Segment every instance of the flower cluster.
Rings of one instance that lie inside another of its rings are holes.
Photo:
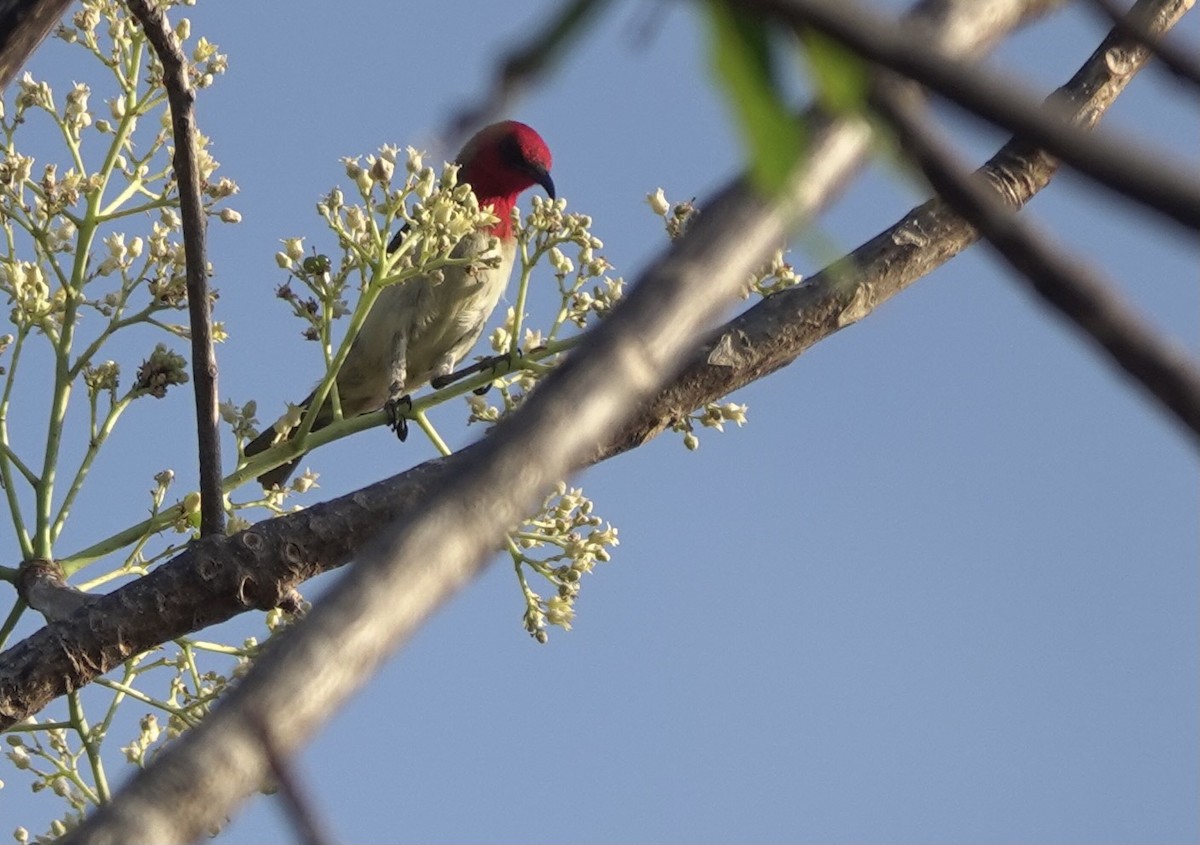
[[[647,203],[654,214],[662,218],[668,236],[673,240],[679,238],[686,230],[690,222],[700,212],[692,200],[673,204],[668,201],[662,188],[658,188],[655,192],[646,196]]]
[[[803,282],[803,276],[795,272],[791,264],[785,261],[784,254],[782,250],[775,253],[771,260],[762,267],[751,277],[746,288],[743,292],[743,298],[747,298],[754,293],[764,297],[776,292],[796,286]]]
[[[49,837],[38,837],[37,842],[48,842],[78,825],[88,807],[100,803],[95,790],[75,775],[79,753],[71,746],[72,733],[60,726],[37,728],[38,722],[35,716],[20,724],[20,732],[7,733],[5,740],[8,750],[5,755],[14,768],[31,776],[31,788],[34,793],[49,790],[67,803],[69,809],[63,818],[52,823]]]
[[[747,421],[747,406],[743,404],[729,403],[707,403],[700,411],[694,412],[676,421],[672,426],[673,431],[684,432],[683,442],[686,448],[692,452],[699,448],[699,439],[695,432],[695,425],[723,432],[725,422],[731,422],[740,427]]]
[[[592,571],[597,562],[609,562],[612,548],[618,545],[618,531],[593,513],[593,504],[579,489],[560,484],[556,491],[545,499],[540,510],[510,535],[510,551],[526,601],[523,623],[525,630],[541,643],[548,641],[547,624],[570,630],[582,576]],[[526,569],[540,576],[554,588],[556,594],[545,600],[528,585]]]
[[[531,212],[516,227],[519,274],[516,304],[508,309],[505,320],[490,334],[492,349],[509,359],[509,367],[497,371],[491,382],[498,390],[501,406],[495,406],[479,396],[469,397],[470,414],[468,422],[493,423],[518,406],[528,392],[558,363],[560,356],[578,342],[578,335],[562,337],[567,328],[580,329],[607,315],[622,297],[624,284],[621,278],[608,275],[613,266],[597,251],[603,248],[603,242],[591,232],[592,220],[588,215],[566,211],[566,201],[562,198],[552,201],[533,196]],[[545,329],[526,327],[525,303],[534,268],[544,262],[553,269],[560,301],[557,311]]]
[[[140,366],[134,386],[134,391],[139,394],[148,394],[156,398],[163,398],[168,388],[175,385],[187,383],[189,379],[186,360],[182,356],[160,343]]]

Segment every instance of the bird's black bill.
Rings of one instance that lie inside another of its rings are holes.
[[[554,184],[549,172],[541,168],[537,168],[531,174],[535,180],[546,192],[551,200],[556,199],[556,193]]]

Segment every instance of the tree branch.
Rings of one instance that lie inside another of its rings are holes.
[[[1200,371],[1182,350],[1167,341],[1105,282],[1098,271],[1051,242],[1049,238],[1005,208],[1000,199],[962,164],[955,153],[926,121],[911,92],[892,79],[877,81],[871,96],[873,106],[895,131],[902,146],[940,196],[963,218],[973,225],[1030,288],[1074,324],[1132,378],[1175,415],[1194,437],[1200,439]]]
[[[194,387],[198,438],[199,484],[201,495],[200,531],[202,536],[218,536],[224,533],[225,516],[222,483],[218,406],[218,370],[212,336],[210,291],[208,286],[206,248],[206,219],[203,208],[200,177],[196,154],[195,93],[188,78],[188,63],[175,34],[168,25],[163,11],[148,0],[126,0],[127,7],[139,21],[161,64],[170,107],[175,148],[173,165],[180,196]]]
[[[1154,56],[1161,61],[1170,72],[1184,82],[1200,87],[1200,63],[1195,56],[1173,45],[1154,34],[1136,10],[1127,14],[1112,0],[1090,0],[1112,23],[1115,29],[1151,51]]]
[[[59,20],[70,4],[70,0],[0,0],[0,89],[6,87],[29,57]]]
[[[448,148],[456,148],[476,129],[495,120],[507,111],[516,97],[527,87],[532,84],[556,62],[569,42],[599,13],[608,0],[571,0],[538,32],[526,42],[505,56],[499,63],[488,94],[479,104],[461,109],[450,121]]]
[[[1185,165],[1172,163],[1173,157],[1160,150],[1150,150],[1127,141],[1086,134],[1064,117],[1072,106],[1053,100],[1041,104],[1017,83],[930,48],[918,27],[901,25],[844,0],[739,0],[743,5],[776,15],[798,27],[810,27],[839,42],[865,59],[915,81],[979,117],[1036,143],[1092,179],[1194,230],[1200,230],[1200,181]],[[1145,48],[1135,44],[1125,51],[1111,53],[1108,60],[1118,70],[1127,72],[1129,50]]]

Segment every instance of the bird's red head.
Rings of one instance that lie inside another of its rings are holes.
[[[552,199],[557,195],[549,172],[552,164],[551,154],[545,142],[537,132],[526,124],[514,121],[504,121],[484,127],[466,143],[456,159],[461,165],[460,180],[470,184],[482,207],[490,205],[500,220],[493,228],[493,233],[503,239],[511,234],[510,214],[518,195],[524,190],[536,184],[541,185]]]

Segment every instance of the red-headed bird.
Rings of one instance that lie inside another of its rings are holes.
[[[437,377],[448,375],[474,346],[508,284],[515,258],[516,245],[510,216],[519,194],[535,184],[543,187],[552,200],[556,192],[549,172],[553,161],[546,143],[533,128],[515,121],[504,121],[486,127],[473,136],[458,154],[459,181],[469,183],[481,208],[490,206],[498,222],[464,237],[451,254],[458,258],[486,258],[499,254],[499,266],[472,265],[445,267],[439,284],[420,276],[385,288],[371,309],[335,380],[344,418],[381,409],[389,401],[398,400]],[[263,474],[258,480],[266,489],[285,483],[302,456]],[[247,458],[267,450],[279,437],[272,426],[246,446]],[[312,428],[313,432],[333,422],[332,403],[327,400],[319,411]],[[403,230],[393,238],[388,250],[394,250],[403,239]],[[487,252],[492,238],[498,239],[496,252]],[[307,409],[312,394],[301,404]]]

